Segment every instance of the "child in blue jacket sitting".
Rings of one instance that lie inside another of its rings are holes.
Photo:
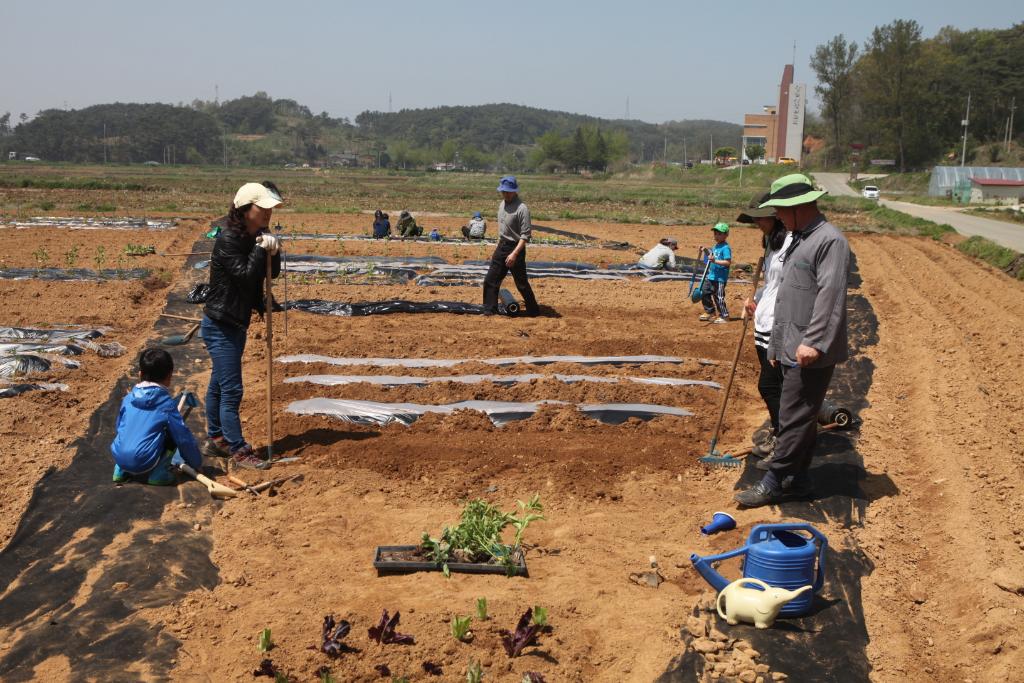
[[[166,350],[151,348],[143,351],[139,356],[140,381],[123,400],[117,420],[117,434],[110,448],[115,461],[113,481],[119,483],[135,480],[154,485],[173,485],[177,482],[174,466],[183,462],[198,470],[202,467],[202,457],[194,437],[185,424],[169,391],[173,369],[173,360]]]

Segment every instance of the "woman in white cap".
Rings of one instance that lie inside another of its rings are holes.
[[[643,268],[656,269],[665,269],[669,268],[674,269],[676,266],[676,260],[674,252],[678,247],[678,243],[676,239],[671,237],[665,237],[660,240],[658,244],[640,258],[638,265]]]
[[[238,190],[228,213],[225,229],[217,236],[210,263],[209,291],[201,324],[202,338],[213,363],[205,405],[208,439],[203,450],[207,455],[231,458],[233,465],[253,469],[265,469],[270,463],[258,456],[243,437],[239,413],[243,392],[241,361],[246,342],[248,328],[253,310],[264,313],[263,281],[265,277],[267,254],[272,256],[272,277],[277,278],[280,272],[279,242],[268,230],[273,209],[284,201],[272,181],[261,183],[247,183]]]

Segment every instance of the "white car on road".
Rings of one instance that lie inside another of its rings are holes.
[[[871,185],[866,185],[862,190],[862,196],[867,199],[879,199],[880,193],[878,187]]]

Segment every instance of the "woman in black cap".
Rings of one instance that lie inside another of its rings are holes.
[[[774,308],[782,273],[782,258],[792,240],[792,234],[777,217],[774,207],[759,208],[760,204],[767,200],[769,193],[758,193],[736,220],[741,223],[754,224],[761,229],[763,236],[762,240],[765,253],[762,269],[764,283],[755,294],[753,300],[749,299],[745,302],[746,314],[754,318],[754,343],[760,366],[758,390],[769,412],[770,429],[763,439],[758,439],[756,434],[752,455],[766,459],[756,465],[765,470],[764,464],[772,458],[779,426],[779,407],[782,390],[783,370],[780,364],[773,365],[766,359],[774,318]]]

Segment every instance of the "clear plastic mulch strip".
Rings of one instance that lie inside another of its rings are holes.
[[[0,377],[15,377],[48,372],[55,363],[67,368],[75,369],[81,366],[79,362],[57,356],[45,356],[40,354],[29,353],[7,356],[0,356]]]
[[[335,357],[313,354],[298,354],[278,357],[276,362],[287,363],[321,363],[339,366],[363,366],[419,368],[453,367],[461,364],[477,362],[497,366],[509,366],[518,364],[537,365],[544,365],[556,363],[572,363],[584,365],[625,365],[649,363],[663,363],[680,364],[688,360],[680,357],[652,355],[620,356],[580,356],[576,355],[552,356],[525,356],[482,359],[378,358],[361,358]],[[714,364],[713,360],[702,364]]]
[[[422,386],[427,384],[450,382],[464,384],[472,384],[490,382],[501,385],[512,385],[552,379],[571,384],[581,382],[614,384],[628,382],[648,385],[671,386],[699,386],[720,389],[722,385],[712,381],[665,377],[613,376],[600,376],[557,374],[547,375],[533,373],[518,375],[473,374],[452,376],[426,377],[382,375],[310,375],[285,378],[284,383],[308,383],[326,386],[335,386],[362,383],[384,386]]]
[[[384,238],[375,238],[368,235],[362,235],[314,232],[315,233],[277,233],[279,237],[289,240],[318,240],[366,242],[384,243]],[[392,236],[391,241],[398,243],[434,243],[451,244],[467,246],[482,245],[494,246],[497,240],[491,238],[467,240],[462,238],[449,238],[443,237],[439,240],[433,240],[426,237],[400,239]],[[539,246],[561,248],[584,248],[593,249],[596,245],[577,242],[569,240],[535,237],[531,243]],[[623,249],[620,242],[612,242],[605,248],[616,249]]]
[[[177,219],[152,219],[128,217],[109,218],[36,216],[28,219],[0,222],[0,226],[19,228],[52,227],[71,229],[110,229],[133,230],[141,229],[156,230],[162,230],[174,228],[177,224]]]
[[[1,327],[0,328],[0,339],[6,340],[17,339],[26,339],[53,342],[73,340],[94,339],[103,335],[110,329],[105,327],[97,328],[80,328],[76,327],[60,328]]]
[[[565,402],[549,400],[533,402],[467,401],[439,405],[404,403],[387,403],[338,399],[314,398],[292,402],[288,407],[288,412],[300,415],[322,415],[337,418],[353,424],[382,426],[396,422],[408,426],[427,413],[449,414],[458,410],[471,410],[485,413],[493,424],[500,427],[512,421],[524,419],[534,415],[542,405],[574,405]],[[582,413],[605,424],[618,425],[633,417],[647,420],[660,416],[688,417],[694,414],[690,411],[679,408],[650,404],[624,404],[578,404],[574,406]]]
[[[93,351],[102,357],[118,357],[126,354],[126,348],[118,342],[96,342],[95,339],[103,335],[109,328],[95,329],[57,329],[0,327],[0,357],[24,353],[47,353],[61,355],[81,355],[84,349]]]
[[[57,383],[19,383],[0,380],[0,398],[11,398],[29,391],[67,391],[69,387],[65,384]]]

